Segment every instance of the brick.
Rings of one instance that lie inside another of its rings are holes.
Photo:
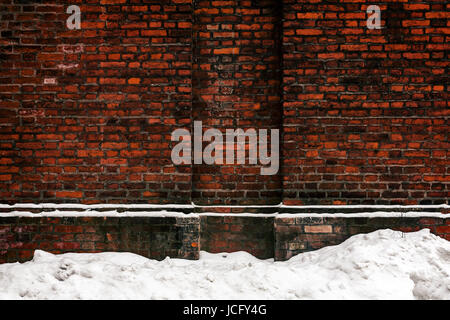
[[[332,231],[332,226],[330,225],[305,225],[304,228],[305,232],[308,233],[331,233]]]
[[[78,191],[57,191],[56,193],[56,197],[63,198],[82,198],[83,194],[82,192]]]
[[[297,19],[319,19],[323,17],[323,13],[315,12],[309,12],[307,13],[297,13]]]
[[[239,52],[239,48],[222,48],[218,49],[215,49],[213,50],[214,54],[219,54],[217,55],[226,54],[238,54]]]
[[[439,234],[449,234],[450,232],[450,226],[448,225],[446,226],[437,226],[436,229],[436,233]]]

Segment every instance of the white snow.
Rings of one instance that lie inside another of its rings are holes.
[[[449,218],[450,216],[449,214],[439,212],[415,211],[402,212],[388,211],[375,211],[373,212],[368,212],[346,213],[283,213],[275,215],[278,218],[358,218],[364,217],[367,218],[416,218],[423,217],[444,218]]]
[[[439,212],[415,211],[402,212],[388,211],[375,211],[373,212],[342,213],[270,213],[266,214],[260,213],[227,213],[207,212],[197,213],[197,216],[221,216],[244,217],[264,217],[287,218],[362,218],[417,218],[421,217],[440,218],[450,218],[449,214]]]
[[[227,299],[443,299],[450,299],[450,242],[431,234],[427,228],[413,233],[403,233],[386,229],[367,234],[356,235],[341,244],[298,255],[285,262],[275,262],[271,259],[260,260],[244,252],[213,254],[202,252],[200,260],[196,261],[167,258],[160,262],[129,253],[64,254],[56,255],[36,250],[33,261],[0,265],[0,299]]]
[[[109,208],[123,208],[146,209],[159,209],[176,208],[181,209],[204,208],[268,208],[313,209],[334,209],[338,208],[349,209],[361,209],[365,208],[382,209],[434,209],[443,209],[450,208],[450,204],[428,205],[285,205],[281,203],[274,205],[199,205],[192,202],[191,204],[90,204],[68,203],[30,203],[0,204],[0,209],[26,208],[41,209],[48,208],[52,208],[56,209],[61,208],[84,209],[88,210],[92,209]]]
[[[289,217],[293,218],[302,217],[320,217],[324,218],[329,217],[340,218],[371,217],[369,218],[382,217],[424,217],[447,218],[450,216],[446,213],[435,211],[420,211],[420,209],[445,209],[450,208],[448,204],[432,205],[329,205],[289,206],[281,204],[276,205],[248,206],[223,206],[219,205],[205,206],[197,205],[193,203],[189,204],[91,204],[85,204],[25,203],[17,203],[15,204],[0,204],[0,209],[6,209],[11,211],[0,212],[0,217],[106,217],[182,217],[215,216],[262,217],[277,217],[282,218]],[[343,213],[316,213],[312,212],[304,213],[281,213],[277,212],[271,213],[228,213],[206,212],[186,214],[179,212],[175,212],[176,209],[215,208],[222,208],[278,208],[301,209],[341,209]],[[345,213],[345,209],[369,209],[367,208],[379,210],[380,211],[366,212],[365,210],[355,213]],[[43,211],[35,213],[22,209],[54,209],[51,211]],[[396,209],[411,210],[405,212],[391,211]],[[135,211],[136,209],[141,210],[147,209],[150,211]],[[127,209],[124,211],[119,211],[116,209]]]
[[[100,211],[94,210],[82,211],[60,210],[53,210],[51,211],[43,211],[36,213],[28,211],[18,211],[0,212],[0,217],[90,217],[167,217],[190,218],[196,218],[202,216],[217,216],[248,217],[263,218],[267,217],[282,218],[355,218],[359,217],[374,218],[416,218],[420,217],[441,218],[447,219],[450,215],[438,212],[417,211],[403,212],[381,211],[369,212],[347,213],[221,213],[213,212],[191,213],[186,214],[184,213],[164,210],[154,211],[124,211],[120,212],[116,210]]]
[[[90,204],[68,203],[16,203],[14,204],[0,204],[0,208],[4,209],[21,208],[29,208],[38,209],[51,208],[49,209],[56,208],[54,209],[61,208],[84,209],[88,210],[93,209],[116,208],[124,208],[147,209],[161,209],[168,208],[189,209],[193,206],[189,204]]]
[[[449,218],[449,214],[439,212],[417,211],[400,212],[390,211],[359,212],[355,213],[245,213],[223,213],[213,212],[191,213],[186,214],[181,212],[163,210],[153,211],[123,211],[113,210],[101,211],[90,209],[80,211],[66,210],[60,210],[56,209],[51,211],[41,211],[36,213],[28,211],[16,210],[4,212],[0,212],[0,217],[167,217],[194,218],[202,216],[222,216],[245,217],[253,217],[262,218],[266,217],[285,218],[302,218],[306,217],[315,218],[354,218],[358,217],[377,218],[400,218],[407,217],[412,218],[417,217]]]
[[[0,217],[170,217],[189,218],[198,217],[198,215],[193,213],[185,214],[181,212],[176,212],[163,210],[157,211],[127,211],[119,212],[116,210],[100,211],[92,210],[86,211],[55,210],[51,211],[42,211],[38,213],[35,213],[27,211],[20,211],[0,212]]]

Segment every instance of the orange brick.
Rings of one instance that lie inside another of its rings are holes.
[[[214,54],[225,54],[223,55],[230,54],[239,54],[239,48],[222,48],[218,49],[214,49]]]
[[[330,225],[307,225],[304,227],[306,233],[331,233],[332,231],[332,226]]]

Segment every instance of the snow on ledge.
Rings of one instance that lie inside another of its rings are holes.
[[[197,208],[275,208],[298,209],[334,209],[338,208],[351,209],[365,208],[382,209],[409,209],[418,208],[416,209],[425,208],[433,209],[446,208],[450,208],[450,205],[446,204],[432,205],[285,205],[281,203],[274,205],[197,205],[194,203],[192,203],[192,207]]]
[[[273,213],[269,214],[249,213],[218,213],[210,212],[198,213],[199,216],[222,216],[245,217],[265,217],[288,218],[307,218],[309,217],[314,218],[357,218],[361,217],[374,218],[398,218],[396,217],[405,218],[423,217],[446,218],[450,218],[450,214],[444,214],[440,212],[427,212],[413,211],[403,212],[378,211],[374,212],[369,212],[347,213]]]
[[[397,212],[389,211],[389,209],[443,209],[450,208],[449,204],[431,205],[319,205],[289,206],[280,204],[272,206],[268,205],[230,206],[222,205],[198,206],[193,203],[189,204],[91,204],[57,203],[17,203],[12,205],[6,204],[0,204],[0,209],[53,209],[55,210],[36,213],[17,210],[6,212],[0,212],[0,217],[184,217],[215,216],[254,217],[277,217],[281,218],[296,217],[342,217],[346,218],[363,217],[427,217],[448,218],[450,215],[439,212],[415,211]],[[219,213],[213,212],[189,213],[189,214],[173,211],[177,209],[194,209],[196,208],[272,208],[307,209],[343,209],[381,209],[378,211],[370,212],[346,213],[253,213]],[[116,209],[129,209],[129,211],[120,212]],[[152,211],[132,211],[138,209],[143,210],[148,209]],[[104,211],[99,211],[99,209],[111,209]],[[74,209],[72,210],[57,210],[59,209]]]
[[[128,211],[122,212],[118,212],[117,210],[105,211],[63,211],[56,210],[52,211],[48,211],[44,212],[34,213],[27,211],[22,211],[0,212],[0,217],[167,217],[190,218],[194,218],[199,216],[193,213],[186,214],[179,212],[174,212],[162,210],[163,211],[143,212],[132,212]]]
[[[306,205],[302,206],[296,205],[298,206],[282,205],[279,207],[283,208],[287,208],[291,209],[300,208],[306,209],[305,208],[328,209],[344,208],[345,209],[369,208],[378,209],[403,209],[424,208],[422,209],[428,208],[432,209],[441,208],[450,208],[450,205],[446,204],[440,204],[438,205]]]
[[[417,211],[399,212],[379,211],[374,212],[347,213],[292,213],[294,214],[286,213],[278,214],[277,217],[280,218],[306,218],[310,217],[323,218],[361,218],[359,217],[368,218],[411,218],[424,217],[445,218],[449,218],[450,215],[439,212],[421,212]]]
[[[237,217],[244,217],[265,218],[269,217],[284,218],[356,218],[360,217],[371,218],[415,218],[420,217],[445,218],[450,218],[450,214],[445,214],[438,212],[422,212],[418,211],[398,212],[381,211],[371,212],[347,213],[271,213],[267,214],[261,213],[217,213],[213,212],[193,213],[184,214],[186,213],[167,211],[141,211],[135,212],[131,211],[119,212],[117,210],[103,211],[97,211],[93,210],[87,211],[66,211],[55,210],[51,211],[46,211],[35,213],[28,211],[20,211],[0,212],[0,217],[77,217],[148,217],[146,218],[156,217],[197,218],[201,216],[211,216],[226,217],[230,216]]]
[[[369,208],[376,209],[409,209],[418,208],[429,209],[450,208],[450,204],[428,205],[285,205],[281,203],[276,205],[198,205],[194,203],[188,204],[110,204],[90,204],[68,203],[27,203],[5,204],[0,204],[0,209],[28,208],[31,209],[56,209],[60,208],[83,209],[89,210],[96,209],[121,209],[119,208],[128,209],[182,209],[205,208],[273,208],[304,209],[334,209],[338,208],[347,209]]]

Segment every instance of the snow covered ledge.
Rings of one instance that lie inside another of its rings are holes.
[[[127,251],[151,258],[162,259],[167,256],[177,258],[198,259],[200,250],[212,252],[225,252],[246,251],[260,258],[274,258],[278,260],[285,260],[298,253],[318,249],[326,246],[338,244],[353,235],[388,228],[406,232],[427,228],[432,232],[448,240],[450,239],[450,227],[447,213],[449,209],[449,205],[417,206],[261,206],[277,211],[269,214],[251,212],[262,208],[258,206],[223,206],[222,214],[217,212],[218,206],[174,205],[127,205],[105,204],[92,205],[72,204],[16,204],[12,205],[0,204],[0,262],[26,261],[32,257],[34,250],[39,249],[55,253],[74,252]]]
[[[90,204],[68,203],[16,203],[14,204],[0,204],[0,212],[19,211],[30,211],[34,212],[58,210],[63,211],[78,211],[87,213],[95,211],[102,211],[106,214],[118,212],[143,212],[145,215],[149,213],[156,214],[161,211],[191,213],[202,213],[206,212],[225,213],[334,213],[338,212],[345,213],[388,212],[410,212],[414,211],[427,212],[437,212],[446,213],[450,212],[450,205],[446,204],[430,205],[294,205],[285,205],[281,203],[274,205],[198,205],[194,203],[188,204]]]

